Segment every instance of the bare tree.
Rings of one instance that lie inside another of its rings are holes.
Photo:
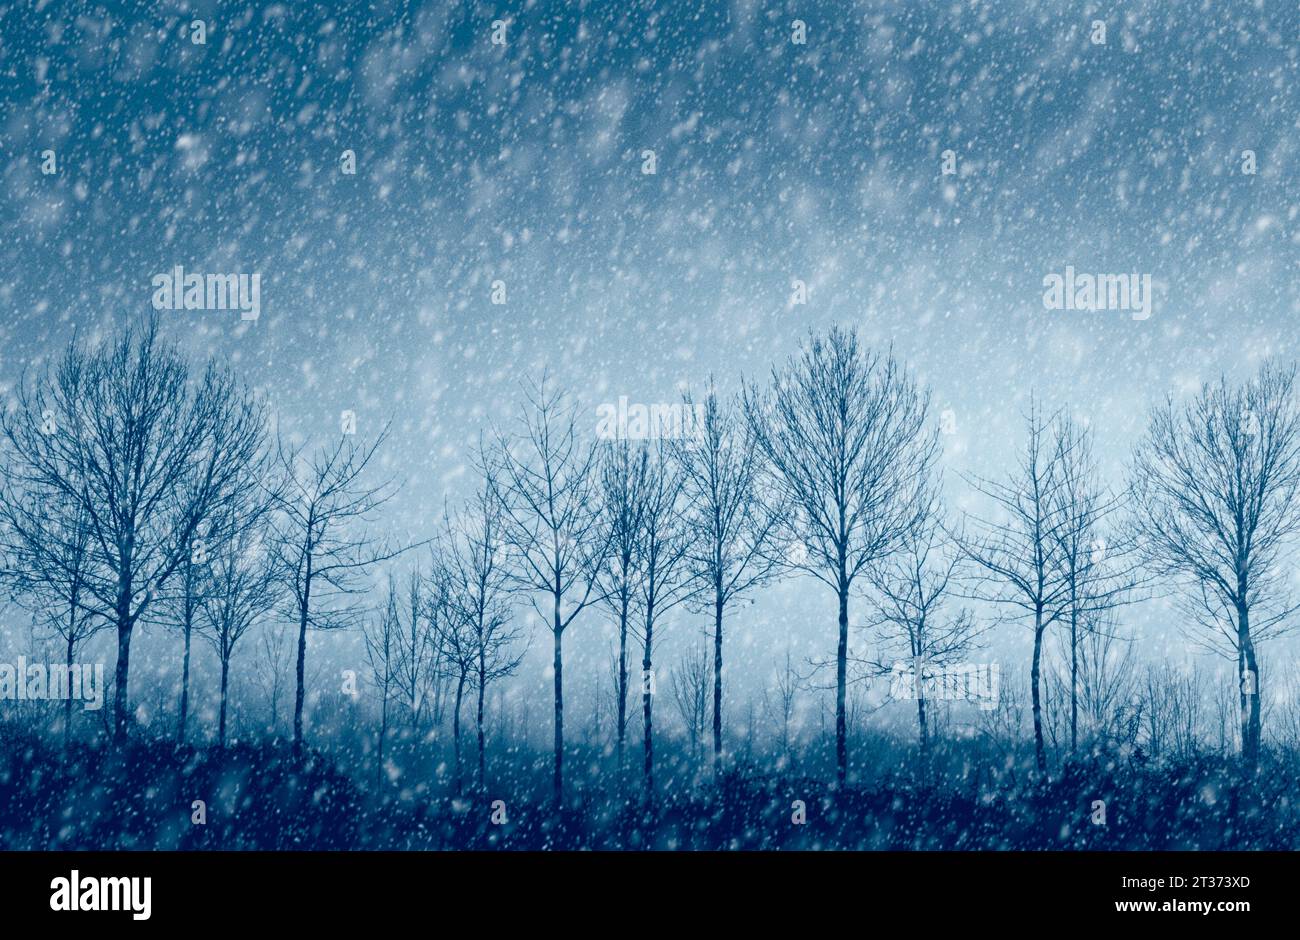
[[[1293,750],[1300,750],[1300,676],[1289,675],[1284,678],[1283,696],[1279,704],[1277,719],[1271,722],[1270,735],[1281,747]]]
[[[1013,758],[1018,750],[1023,733],[1024,717],[1024,691],[1022,682],[1017,674],[1011,673],[1001,678],[999,695],[993,708],[978,710],[976,722],[979,733],[987,746],[991,748],[997,759],[991,762],[992,766],[1014,766]]]
[[[1088,736],[1093,740],[1109,745],[1121,745],[1128,743],[1126,730],[1135,686],[1135,669],[1132,639],[1120,633],[1112,616],[1102,616],[1088,623],[1080,635],[1077,647],[1077,666],[1078,702]]]
[[[1241,750],[1241,713],[1239,705],[1239,685],[1234,676],[1232,681],[1224,681],[1222,674],[1216,672],[1212,698],[1218,742],[1217,746],[1218,752],[1225,755],[1231,750]]]
[[[499,486],[502,508],[503,534],[514,564],[517,587],[531,593],[532,608],[549,626],[553,639],[554,725],[554,796],[557,806],[563,801],[564,704],[562,639],[565,631],[586,608],[603,597],[597,580],[607,554],[609,535],[603,524],[596,477],[597,448],[578,439],[575,408],[543,378],[540,384],[529,386],[517,433],[500,441]],[[544,609],[540,597],[549,601],[549,609]]]
[[[202,579],[202,564],[196,560],[205,553],[200,527],[182,559],[177,572],[163,587],[159,595],[158,612],[159,619],[180,631],[183,643],[181,689],[177,728],[177,741],[182,744],[185,740],[189,708],[192,646],[194,629],[201,602],[199,590]]]
[[[1001,482],[971,476],[968,481],[991,501],[1000,515],[992,518],[972,517],[974,532],[962,542],[965,551],[990,577],[979,582],[978,591],[985,600],[1019,610],[1031,617],[1034,641],[1030,681],[1037,767],[1040,771],[1046,769],[1041,704],[1041,668],[1044,632],[1060,617],[1070,590],[1062,561],[1061,534],[1064,524],[1059,493],[1064,485],[1063,461],[1066,452],[1054,436],[1055,420],[1045,420],[1033,403],[1027,416],[1028,437],[1017,469]]]
[[[1196,747],[1201,691],[1197,675],[1189,670],[1176,668],[1167,663],[1151,663],[1145,667],[1138,690],[1141,697],[1139,705],[1140,723],[1145,732],[1144,737],[1150,758],[1156,760],[1169,756],[1179,759],[1187,759],[1193,755]]]
[[[691,577],[688,560],[692,547],[693,532],[684,522],[680,503],[686,479],[679,467],[669,459],[666,448],[659,448],[653,456],[645,481],[642,521],[642,542],[638,576],[639,606],[642,617],[634,629],[642,644],[643,779],[647,801],[653,801],[653,707],[655,688],[653,665],[655,630],[661,618],[673,608],[690,598],[697,585]]]
[[[854,331],[835,328],[825,338],[813,337],[783,371],[773,370],[771,391],[766,396],[747,388],[744,397],[748,427],[769,468],[780,497],[794,508],[780,518],[778,533],[791,548],[790,567],[809,574],[833,588],[839,603],[836,687],[836,754],[838,782],[843,783],[847,773],[846,705],[849,601],[854,582],[873,564],[890,554],[925,517],[932,468],[937,454],[936,430],[927,430],[928,399],[891,353],[883,356],[861,348]]]
[[[445,554],[445,545],[436,556],[426,595],[426,613],[443,654],[441,658],[443,672],[455,690],[452,716],[454,757],[454,782],[456,793],[460,794],[463,789],[461,718],[465,691],[472,681],[478,661],[478,640],[473,619],[462,616],[455,602],[456,585],[454,571]]]
[[[1064,416],[1058,421],[1057,444],[1059,457],[1058,524],[1054,529],[1064,586],[1062,622],[1068,628],[1069,680],[1069,751],[1077,751],[1080,681],[1080,636],[1088,625],[1104,619],[1112,610],[1133,600],[1132,592],[1139,582],[1131,540],[1121,538],[1121,531],[1115,523],[1124,503],[1121,497],[1105,489],[1099,481],[1089,429]]]
[[[952,613],[947,610],[965,558],[958,545],[946,537],[940,523],[941,511],[936,504],[926,522],[910,534],[903,550],[877,566],[872,575],[871,614],[867,622],[881,632],[883,650],[895,655],[900,652],[909,660],[916,704],[920,747],[923,754],[929,750],[930,730],[927,718],[927,690],[932,669],[941,671],[966,659],[975,648],[984,630],[965,607]],[[868,663],[875,675],[891,673],[895,665],[880,658]]]
[[[512,588],[503,526],[502,504],[493,470],[484,462],[483,486],[464,508],[447,522],[446,557],[450,611],[467,633],[473,656],[471,669],[476,696],[475,720],[477,744],[477,785],[481,790],[485,785],[485,703],[488,685],[517,671],[526,650],[521,646],[522,630],[512,620]]]
[[[184,742],[189,711],[192,641],[195,632],[204,632],[201,620],[206,612],[206,636],[220,657],[222,671],[219,742],[225,742],[226,671],[233,645],[252,624],[243,605],[250,604],[253,621],[266,612],[260,609],[261,599],[275,598],[276,593],[267,579],[275,577],[273,559],[265,550],[269,516],[275,497],[264,433],[245,470],[247,485],[231,492],[197,525],[176,573],[160,589],[155,619],[181,632],[183,640],[182,682],[177,731],[177,742]],[[217,591],[221,595],[210,605],[205,591]],[[214,567],[211,560],[215,553],[223,554]]]
[[[431,608],[425,595],[425,580],[417,565],[409,572],[402,603],[393,607],[399,623],[395,636],[394,691],[404,699],[411,728],[418,728],[439,650],[437,632],[433,630],[429,621]]]
[[[330,630],[355,626],[362,612],[356,597],[366,589],[369,569],[407,550],[384,545],[367,531],[367,524],[396,491],[391,480],[372,485],[364,481],[368,467],[387,436],[386,426],[368,446],[357,444],[351,435],[342,434],[337,444],[308,458],[300,451],[277,445],[277,458],[285,480],[277,496],[277,520],[272,542],[277,568],[284,573],[290,596],[290,611],[298,625],[293,749],[300,756],[304,742],[303,722],[307,629]]]
[[[262,625],[260,644],[261,655],[255,667],[255,675],[259,686],[266,696],[270,715],[269,732],[278,738],[279,724],[279,711],[285,670],[288,665],[291,649],[288,639],[288,628],[283,624],[265,620]]]
[[[698,407],[703,415],[696,435],[673,439],[673,455],[685,474],[686,519],[695,536],[690,561],[692,574],[702,589],[697,602],[710,607],[713,615],[713,651],[712,728],[715,769],[722,755],[723,653],[724,610],[752,589],[766,581],[778,570],[777,556],[770,551],[781,509],[758,497],[763,459],[740,414],[738,403],[721,403],[711,383],[702,404],[698,406],[688,392],[684,397],[685,406],[693,410]]]
[[[111,621],[100,612],[85,608],[83,598],[93,561],[89,518],[78,506],[60,498],[56,491],[17,493],[6,487],[0,492],[0,528],[7,535],[15,531],[9,519],[16,515],[21,526],[27,521],[22,518],[35,509],[44,515],[39,526],[28,526],[27,531],[40,532],[46,540],[36,546],[21,538],[11,539],[4,549],[5,565],[2,577],[19,603],[31,612],[37,623],[62,642],[66,665],[71,675],[78,650],[95,635],[111,625]],[[63,726],[65,748],[71,741],[73,696],[65,699]]]
[[[256,624],[274,609],[280,599],[283,578],[274,566],[274,557],[265,549],[271,498],[236,500],[213,519],[213,549],[193,558],[194,567],[203,566],[203,584],[199,594],[201,616],[196,624],[197,631],[209,641],[219,658],[221,673],[218,743],[224,747],[226,738],[229,668],[236,644]]]
[[[710,683],[709,658],[706,649],[692,645],[672,669],[670,674],[673,697],[679,714],[687,731],[691,757],[697,760],[700,740],[704,733],[707,716],[707,706]]]
[[[236,491],[259,483],[247,477],[266,427],[262,406],[227,373],[211,364],[195,382],[181,353],[158,338],[156,317],[141,329],[129,328],[115,341],[87,349],[75,340],[55,365],[31,382],[23,379],[15,409],[3,417],[3,434],[10,452],[8,485],[18,492],[55,494],[88,520],[92,560],[78,605],[85,613],[110,619],[117,632],[113,737],[124,740],[130,723],[129,686],[130,646],[136,625],[189,554],[197,526]],[[35,505],[8,515],[11,536],[57,568],[57,554],[34,546],[59,543],[47,534],[46,519]]]
[[[372,681],[380,696],[380,726],[377,743],[376,784],[381,784],[384,766],[384,757],[389,725],[389,707],[393,697],[398,667],[398,634],[400,630],[397,591],[390,577],[388,587],[386,602],[378,617],[372,622],[363,625],[362,632],[367,663],[370,669]]]
[[[626,440],[618,440],[609,444],[602,457],[600,467],[604,520],[609,539],[608,559],[600,574],[603,598],[615,619],[618,631],[618,645],[615,674],[616,738],[617,758],[620,780],[623,774],[627,716],[629,626],[635,614],[638,572],[641,550],[644,489],[649,463],[649,451],[643,445],[635,448]]]
[[[791,729],[795,713],[795,702],[800,685],[800,678],[793,666],[791,653],[787,650],[783,667],[774,677],[768,689],[763,691],[763,701],[770,718],[780,727],[780,737],[783,760],[788,764],[792,755]]]
[[[1294,395],[1295,369],[1266,363],[1251,382],[1233,387],[1224,379],[1204,386],[1193,401],[1179,408],[1170,399],[1152,411],[1148,432],[1137,448],[1133,460],[1134,523],[1142,541],[1144,559],[1157,573],[1182,580],[1188,587],[1184,605],[1195,621],[1201,645],[1236,662],[1240,711],[1242,763],[1249,769],[1257,767],[1261,734],[1259,644],[1290,629],[1294,606],[1285,582],[1292,575],[1285,554],[1300,529],[1300,421]]]

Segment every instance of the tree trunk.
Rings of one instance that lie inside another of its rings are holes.
[[[377,788],[382,785],[382,779],[384,763],[384,752],[386,740],[388,721],[388,681],[386,677],[382,694],[381,707],[381,724],[377,752],[376,783]],[[388,666],[385,664],[385,673],[389,672]]]
[[[562,654],[562,626],[560,606],[560,592],[554,594],[554,616],[553,629],[554,651],[553,667],[554,677],[554,763],[553,794],[557,809],[563,805],[563,695],[562,672],[563,667]]]
[[[129,578],[120,577],[116,607],[116,616],[118,636],[118,652],[115,673],[114,740],[119,745],[125,743],[130,715],[128,690],[130,646],[133,628],[130,610],[132,598]]]
[[[1040,671],[1043,629],[1042,609],[1036,609],[1035,614],[1035,623],[1034,644],[1031,674],[1032,698],[1032,710],[1034,723],[1036,764],[1040,773],[1046,769],[1046,765],[1041,715],[1040,687]]]
[[[1077,699],[1078,685],[1077,625],[1077,610],[1072,601],[1071,614],[1070,636],[1071,654],[1071,691],[1070,695],[1071,707],[1071,754],[1075,753],[1077,749],[1077,729],[1078,707]]]
[[[193,587],[191,556],[187,556],[183,563],[182,588],[184,592],[182,611],[182,624],[184,644],[182,683],[177,736],[178,744],[185,740],[189,698],[189,681],[192,637],[193,607],[192,599]]]
[[[480,649],[479,678],[477,692],[476,716],[477,744],[477,785],[480,791],[485,790],[485,739],[484,716],[486,673],[481,647]]]
[[[838,623],[839,631],[837,653],[836,717],[836,753],[837,781],[841,786],[845,783],[847,774],[846,705],[848,625],[848,599],[849,587],[845,578],[841,577],[839,591],[839,616]]]
[[[721,768],[722,746],[721,730],[722,726],[722,657],[723,653],[722,638],[724,600],[720,582],[715,581],[714,620],[713,706],[712,721],[714,766],[715,772]]]
[[[923,755],[927,753],[929,741],[927,717],[926,712],[926,701],[923,694],[920,690],[920,680],[918,676],[917,680],[918,690],[917,701],[919,730],[920,748]]]
[[[71,736],[73,696],[69,687],[69,694],[65,697],[64,747],[65,751],[70,748]],[[74,639],[75,633],[70,624],[67,648],[67,660],[69,683],[74,663],[75,647]],[[75,618],[75,607],[72,614]]]
[[[221,681],[219,727],[219,745],[224,749],[226,742],[227,706],[228,696],[228,677],[229,653],[225,652],[221,658]]]
[[[458,796],[462,793],[461,732],[460,728],[464,685],[466,680],[466,670],[461,669],[458,678],[453,717],[453,729],[455,776],[455,789]]]
[[[617,762],[620,786],[623,782],[625,763],[625,745],[628,677],[627,662],[628,600],[624,598],[621,605],[620,617],[617,704]]]
[[[310,605],[310,594],[312,571],[312,560],[309,554],[307,560],[303,595],[299,608],[299,632],[296,665],[296,678],[297,684],[295,696],[293,752],[294,757],[301,757],[303,750],[303,716],[305,696],[305,655]]]
[[[652,613],[647,613],[646,633],[642,666],[642,688],[644,739],[644,763],[643,772],[646,801],[652,804],[654,800],[653,765],[653,725],[652,704],[653,700],[652,659],[652,646],[653,632]]]
[[[1260,700],[1261,685],[1254,645],[1250,635],[1249,608],[1242,603],[1238,608],[1239,686],[1241,718],[1242,762],[1246,771],[1254,771],[1258,766],[1261,731]]]
[[[188,708],[192,631],[192,624],[187,611],[183,626],[184,644],[182,686],[178,727],[178,743],[183,743],[185,739]]]

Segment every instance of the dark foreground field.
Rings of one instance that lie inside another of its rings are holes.
[[[7,849],[261,849],[364,850],[380,849],[927,850],[1289,850],[1300,848],[1297,768],[1270,755],[1258,773],[1244,780],[1231,760],[1209,756],[1150,766],[1092,756],[1039,776],[1017,760],[977,769],[958,753],[936,753],[927,771],[911,762],[876,768],[870,780],[835,790],[823,780],[737,768],[719,779],[674,784],[671,766],[664,768],[653,809],[644,805],[639,777],[631,776],[623,797],[593,761],[572,760],[569,803],[558,814],[549,802],[549,762],[545,755],[498,761],[497,778],[520,782],[455,797],[444,775],[436,786],[396,779],[357,781],[327,756],[313,751],[296,761],[286,744],[179,749],[171,742],[140,740],[121,752],[99,745],[74,744],[67,752],[51,741],[9,739],[0,760],[0,847]],[[206,823],[194,822],[197,799],[205,803]]]

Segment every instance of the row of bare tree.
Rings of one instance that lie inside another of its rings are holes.
[[[3,420],[2,569],[10,591],[66,643],[68,659],[100,629],[117,631],[114,733],[120,740],[131,723],[128,683],[132,632],[142,621],[176,628],[185,646],[178,733],[185,735],[191,638],[210,640],[222,664],[220,738],[224,742],[227,681],[235,646],[254,624],[276,617],[297,626],[294,746],[302,749],[307,632],[360,627],[381,707],[380,766],[393,703],[404,703],[417,723],[427,697],[451,688],[457,782],[461,780],[461,714],[466,695],[474,697],[478,782],[483,783],[486,689],[519,667],[525,638],[515,611],[527,603],[551,633],[554,700],[554,795],[564,795],[564,635],[583,613],[602,610],[617,626],[615,709],[619,768],[623,768],[629,697],[640,687],[645,791],[653,793],[655,654],[668,613],[680,606],[712,615],[712,695],[680,673],[673,693],[699,722],[710,697],[714,760],[723,756],[724,638],[728,612],[772,579],[802,573],[830,587],[837,605],[834,671],[836,778],[848,776],[847,689],[855,678],[887,672],[889,655],[914,661],[918,675],[968,658],[986,630],[967,602],[990,604],[1033,629],[1031,692],[1038,766],[1045,767],[1041,657],[1048,632],[1061,635],[1069,661],[1069,746],[1077,746],[1086,641],[1111,631],[1117,608],[1154,593],[1179,596],[1200,642],[1235,659],[1240,685],[1242,754],[1248,765],[1259,760],[1259,643],[1290,628],[1295,610],[1284,581],[1299,523],[1300,450],[1293,370],[1266,365],[1246,384],[1210,383],[1190,402],[1154,408],[1123,487],[1102,484],[1087,424],[1031,405],[1018,465],[1001,479],[966,478],[988,509],[953,521],[940,501],[939,440],[927,393],[892,354],[865,349],[851,330],[832,329],[731,400],[709,387],[699,407],[700,433],[649,443],[597,440],[582,427],[577,406],[546,378],[528,388],[517,422],[477,444],[480,487],[462,506],[447,509],[426,541],[397,545],[375,534],[379,512],[398,487],[368,479],[386,430],[364,446],[348,435],[313,453],[272,436],[263,404],[225,370],[211,364],[198,376],[151,322],[108,343],[73,343],[55,365],[25,379]],[[364,604],[377,565],[426,545],[430,559],[373,609]],[[852,652],[850,608],[860,599],[879,647],[872,655]],[[917,682],[917,718],[922,748],[929,742],[925,695]]]
[[[188,713],[190,648],[195,632],[210,641],[222,664],[220,736],[224,742],[229,666],[237,645],[255,624],[276,613],[298,624],[294,748],[302,749],[307,629],[345,628],[359,621],[368,569],[400,552],[367,534],[367,524],[395,490],[391,482],[369,485],[363,478],[383,435],[364,449],[346,438],[312,456],[271,439],[265,408],[251,391],[214,363],[195,376],[185,356],[159,337],[156,319],[137,329],[127,329],[116,340],[90,344],[74,340],[60,359],[37,374],[26,376],[0,427],[4,445],[0,521],[4,580],[12,595],[64,642],[69,666],[80,646],[101,630],[116,631],[113,737],[121,741],[133,722],[128,690],[132,637],[142,622],[177,628],[184,643],[179,733],[183,738]]]
[[[923,667],[943,667],[968,656],[986,628],[954,599],[993,604],[1033,629],[1031,690],[1037,764],[1046,767],[1042,709],[1042,651],[1049,629],[1061,631],[1069,658],[1070,750],[1078,748],[1082,642],[1112,629],[1117,608],[1154,594],[1178,597],[1194,643],[1232,658],[1238,671],[1243,762],[1254,767],[1259,757],[1261,681],[1256,646],[1292,627],[1295,607],[1286,588],[1289,553],[1300,530],[1300,437],[1292,369],[1268,364],[1241,386],[1220,378],[1183,405],[1168,399],[1153,410],[1122,487],[1102,483],[1088,424],[1030,405],[1025,443],[1016,468],[1000,479],[966,478],[988,508],[953,524],[939,501],[938,443],[926,395],[893,356],[863,349],[853,331],[833,329],[773,372],[766,387],[747,385],[738,401],[724,403],[709,389],[701,434],[656,447],[609,444],[598,474],[598,446],[581,451],[572,411],[557,422],[557,397],[532,398],[524,423],[529,463],[510,463],[508,488],[525,496],[514,519],[516,548],[546,548],[534,588],[551,593],[556,650],[556,789],[560,791],[562,708],[560,636],[593,595],[609,604],[619,625],[618,740],[623,743],[629,632],[641,642],[644,687],[650,682],[655,619],[668,607],[684,601],[714,612],[714,754],[721,752],[723,620],[728,604],[774,576],[803,572],[830,586],[838,605],[835,671],[837,773],[847,775],[846,694],[851,663],[876,676],[889,668],[883,657],[851,657],[849,607],[854,596],[864,597],[883,652],[901,653]],[[651,695],[643,686],[646,777],[651,775]],[[537,494],[574,493],[568,512],[556,514]],[[916,694],[921,743],[927,739],[924,692]],[[564,584],[580,585],[580,599],[564,608]]]

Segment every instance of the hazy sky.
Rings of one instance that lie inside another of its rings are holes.
[[[385,464],[408,484],[390,516],[403,530],[427,535],[443,503],[472,484],[465,460],[481,429],[510,419],[520,378],[547,368],[582,400],[594,435],[597,403],[666,401],[712,374],[729,390],[789,355],[808,331],[854,324],[872,345],[893,345],[958,423],[943,440],[952,504],[968,505],[958,473],[1009,469],[1030,393],[1090,423],[1105,470],[1116,481],[1150,403],[1225,373],[1243,377],[1269,354],[1293,360],[1300,307],[1300,11],[1294,3],[910,3],[366,3],[340,11],[313,4],[46,4],[0,8],[0,141],[4,147],[0,207],[0,380],[8,390],[24,368],[61,349],[75,329],[97,336],[149,311],[152,276],[180,264],[193,272],[261,274],[261,319],[251,324],[226,311],[164,312],[164,332],[197,353],[227,358],[276,404],[283,429],[321,442],[336,433],[341,410],[356,410],[361,434],[395,419]],[[831,594],[811,583],[787,585],[736,618],[733,679],[762,684],[789,642],[809,656],[833,650]],[[1079,272],[1149,274],[1156,288],[1153,316],[1043,309],[1043,278],[1072,266]],[[606,630],[593,617],[570,634],[575,692],[605,669]],[[1172,614],[1135,612],[1151,643],[1182,647]],[[1024,636],[1007,627],[990,654],[1021,666]],[[664,653],[671,662],[704,622],[681,617]],[[807,305],[789,303],[794,278],[810,285]],[[521,682],[545,690],[540,656]],[[505,282],[507,303],[491,304],[491,283]],[[44,151],[55,151],[57,173],[42,174]],[[356,175],[341,172],[345,150],[356,154]],[[205,44],[192,42],[192,21],[205,21]],[[504,46],[491,43],[496,20],[506,21]],[[954,151],[957,173],[941,173],[945,150]],[[656,173],[643,174],[643,151],[654,150]],[[1244,150],[1253,150],[1257,173],[1243,173]],[[1106,43],[1093,42],[1095,19],[1106,23]],[[806,44],[792,42],[796,19],[806,25]]]

